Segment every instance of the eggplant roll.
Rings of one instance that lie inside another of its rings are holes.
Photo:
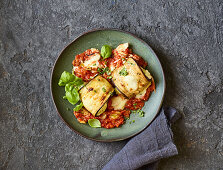
[[[115,69],[112,74],[112,80],[117,89],[127,97],[130,98],[135,96],[145,89],[146,88],[147,88],[150,83],[150,81],[145,75],[141,69],[134,60],[135,59],[129,58],[124,65],[120,67]]]
[[[104,78],[102,76],[98,75],[82,88],[79,92],[82,103],[83,101],[83,105],[92,115],[96,116],[100,116],[99,115],[104,112],[101,110],[106,110],[107,106],[107,101],[111,95],[113,93],[114,89],[110,83]]]

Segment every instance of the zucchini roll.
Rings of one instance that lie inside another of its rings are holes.
[[[124,65],[115,69],[112,74],[112,80],[117,89],[124,95],[128,98],[131,98],[135,96],[144,90],[151,84],[151,80],[146,76],[145,75],[141,68],[137,64],[133,58],[129,58]]]
[[[114,89],[110,83],[104,78],[102,76],[98,75],[84,86],[79,92],[82,103],[83,101],[83,105],[92,115],[97,116],[98,116],[101,114],[106,110],[107,106],[107,102],[109,98],[114,91]]]

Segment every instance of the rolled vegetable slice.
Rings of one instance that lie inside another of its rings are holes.
[[[84,106],[91,114],[95,116],[99,116],[107,107],[107,101],[111,95],[113,93],[114,89],[110,83],[104,78],[102,76],[98,75],[87,84],[86,85],[86,86],[82,88],[79,92],[81,100],[82,101]]]
[[[129,58],[124,65],[115,69],[112,74],[112,80],[117,89],[127,97],[130,98],[135,96],[145,89],[146,88],[147,88],[150,83],[150,81],[145,75],[141,69],[137,64],[134,59],[130,58]]]

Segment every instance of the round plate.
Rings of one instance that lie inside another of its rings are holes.
[[[51,89],[52,97],[54,101],[55,105],[60,116],[69,127],[77,133],[87,138],[98,141],[108,142],[124,140],[137,134],[147,127],[152,121],[155,117],[159,111],[162,104],[163,99],[165,90],[165,80],[163,70],[160,63],[158,58],[151,48],[143,41],[132,34],[120,30],[110,29],[101,29],[97,30],[94,30],[83,34],[77,38],[63,50],[56,61],[52,72],[51,83]],[[72,110],[74,106],[67,101],[62,98],[65,94],[64,87],[57,86],[61,73],[66,70],[66,71],[71,72],[72,70],[72,62],[77,54],[81,53],[90,48],[96,48],[100,50],[103,45],[107,44],[115,48],[120,44],[128,42],[133,50],[133,52],[144,58],[148,63],[149,72],[151,73],[155,80],[156,86],[156,92],[153,92],[143,108],[145,112],[145,117],[140,117],[135,114],[131,114],[129,120],[127,120],[125,124],[118,128],[109,129],[101,128],[93,128],[86,124],[80,124],[75,117]],[[129,122],[135,119],[135,123],[131,123]]]

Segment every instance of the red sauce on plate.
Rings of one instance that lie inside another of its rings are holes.
[[[141,57],[135,54],[133,54],[131,49],[128,48],[120,54],[115,50],[112,51],[112,56],[106,59],[102,59],[98,61],[100,69],[92,68],[91,69],[83,67],[83,62],[90,59],[91,57],[95,52],[90,49],[89,49],[82,53],[75,56],[75,58],[72,63],[75,68],[74,70],[74,74],[79,77],[83,79],[86,82],[90,81],[96,74],[100,74],[102,70],[108,67],[109,68],[113,67],[113,69],[117,68],[123,65],[126,60],[130,57],[131,57],[136,61],[138,65],[144,68],[148,65],[146,61]],[[133,110],[137,110],[140,109],[144,106],[144,102],[148,100],[150,96],[150,95],[155,89],[155,84],[153,79],[152,82],[151,86],[147,89],[146,93],[141,99],[133,98],[129,99],[126,104],[125,106],[125,110],[120,110],[116,111],[112,106],[111,100],[108,101],[108,105],[106,111],[101,115],[97,117],[93,116],[91,113],[83,114],[79,111],[80,112],[74,112],[74,114],[77,119],[80,123],[87,123],[89,119],[97,119],[101,122],[101,126],[105,128],[111,128],[118,127],[123,124],[124,124],[125,120],[125,118],[128,118],[131,112],[129,111]],[[111,74],[109,72],[105,72],[101,75],[105,78],[111,83]]]
[[[112,111],[107,111],[105,112],[101,115],[97,117],[96,117],[89,113],[87,114],[83,114],[80,112],[75,112],[74,110],[74,114],[78,121],[82,123],[87,123],[89,119],[98,119],[101,123],[101,127],[107,128],[108,129],[116,127],[118,127],[123,124],[124,124],[125,120],[125,118],[128,118],[130,114],[130,111],[128,110],[114,111],[114,110]]]

